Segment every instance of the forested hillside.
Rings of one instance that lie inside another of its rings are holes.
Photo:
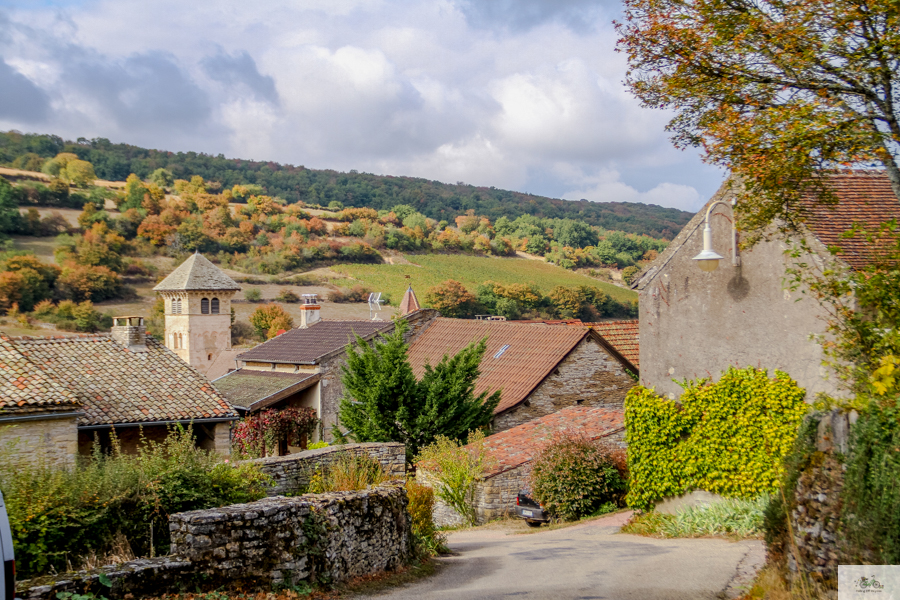
[[[67,141],[52,135],[0,132],[0,164],[22,169],[39,170],[44,161],[62,152],[70,152],[91,163],[98,178],[115,181],[125,180],[132,173],[145,180],[157,168],[167,168],[177,178],[188,179],[197,174],[222,189],[251,184],[259,185],[266,195],[282,197],[289,202],[303,202],[335,207],[369,207],[378,210],[389,210],[397,204],[407,204],[431,219],[450,221],[469,210],[494,220],[504,217],[512,219],[525,215],[547,218],[575,219],[607,229],[671,239],[687,222],[693,214],[676,209],[633,203],[568,201],[493,188],[477,187],[465,184],[448,184],[416,178],[372,175],[353,171],[347,173],[266,162],[232,159],[193,152],[171,152],[147,149],[125,144],[115,144],[106,139]]]

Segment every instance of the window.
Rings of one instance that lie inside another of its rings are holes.
[[[180,298],[176,298],[172,300],[172,314],[181,314],[182,311],[181,300]]]
[[[220,310],[220,303],[218,298],[213,298],[211,302],[211,313],[214,314],[219,314]]]
[[[201,300],[201,313],[204,314],[209,314],[210,312],[210,305],[209,300],[208,298],[204,298],[202,299]]]

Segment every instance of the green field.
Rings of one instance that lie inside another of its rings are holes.
[[[637,301],[637,294],[629,290],[560,268],[546,262],[517,258],[498,258],[461,255],[406,255],[406,259],[412,264],[389,264],[369,265],[345,264],[334,266],[332,270],[354,278],[373,290],[387,293],[394,302],[398,302],[408,285],[412,285],[422,301],[427,290],[449,279],[457,280],[472,291],[480,284],[490,280],[505,285],[516,283],[533,284],[546,294],[556,286],[575,286],[584,285],[598,287],[618,301]]]

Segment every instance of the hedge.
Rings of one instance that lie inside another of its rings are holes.
[[[698,489],[730,497],[750,499],[775,491],[782,472],[781,460],[791,449],[799,426],[809,406],[804,402],[805,392],[786,373],[775,371],[775,378],[769,378],[767,370],[750,367],[744,369],[729,368],[716,384],[706,379],[680,382],[685,391],[678,402],[662,398],[651,389],[636,385],[628,394],[625,403],[626,438],[628,445],[629,491],[626,499],[629,506],[645,510],[652,508],[657,501]]]

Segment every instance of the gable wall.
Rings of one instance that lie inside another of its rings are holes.
[[[494,418],[492,432],[497,433],[576,404],[587,406],[623,406],[625,396],[635,382],[627,375],[624,366],[593,339],[586,337],[529,396],[525,401]]]
[[[809,392],[807,398],[810,402],[816,392],[836,392],[834,381],[825,381],[826,370],[821,366],[822,354],[819,344],[809,339],[810,334],[824,333],[823,311],[814,300],[784,289],[785,268],[789,261],[783,253],[788,247],[786,240],[761,242],[749,250],[740,251],[742,266],[734,267],[731,261],[731,233],[730,210],[719,205],[712,215],[713,248],[726,258],[712,274],[701,271],[692,258],[702,250],[702,224],[690,233],[668,262],[640,292],[640,383],[674,399],[680,396],[682,389],[673,379],[719,378],[721,372],[731,366],[742,368],[750,366],[784,370]],[[803,257],[809,264],[821,263],[824,250],[820,244],[816,251],[823,254]]]

